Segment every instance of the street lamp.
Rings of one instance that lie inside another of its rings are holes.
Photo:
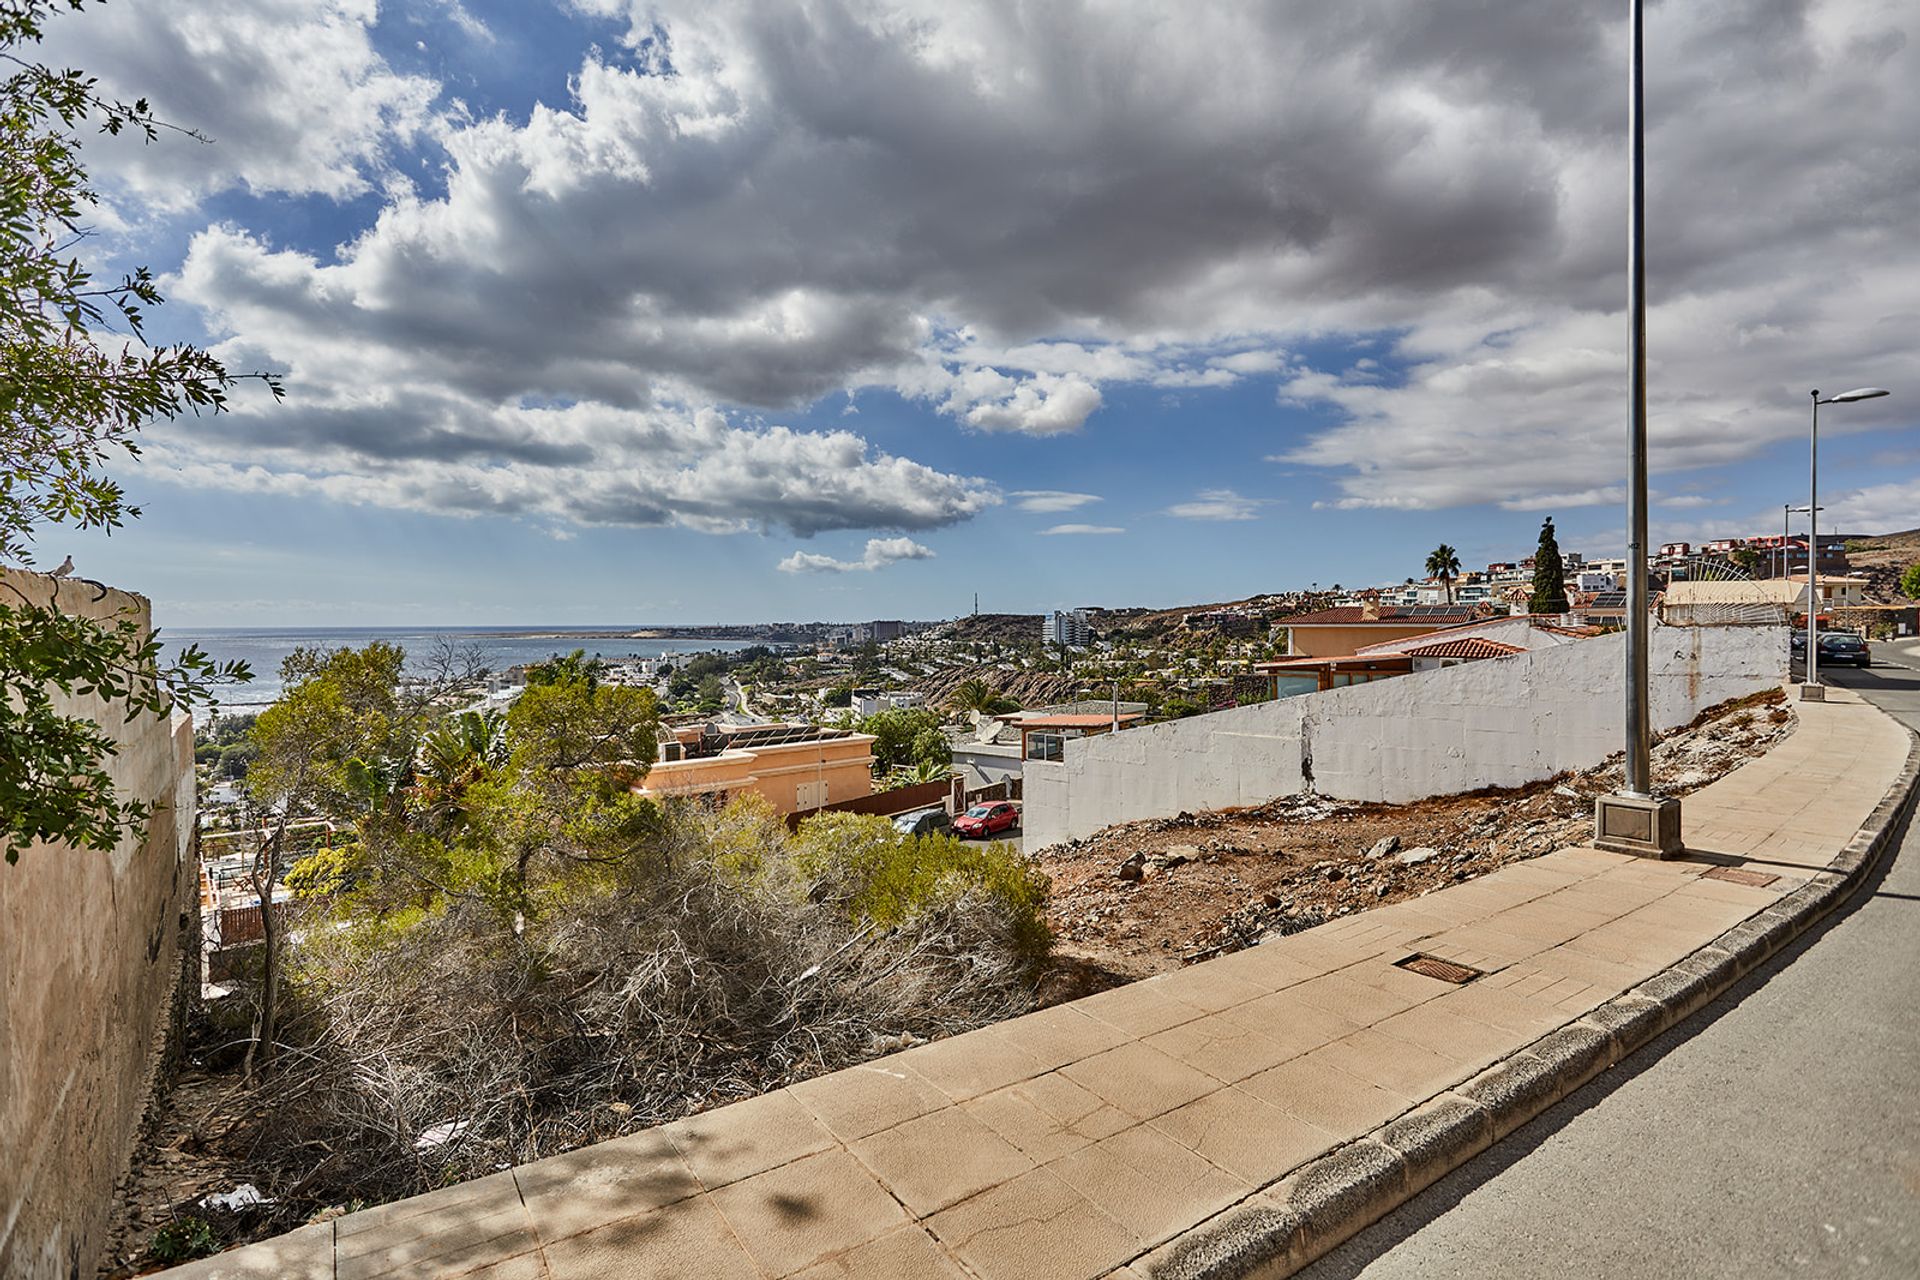
[[[1643,0],[1630,0],[1628,255],[1629,390],[1628,585],[1626,604],[1626,671],[1624,785],[1618,793],[1600,797],[1596,805],[1595,845],[1614,851],[1661,858],[1677,856],[1681,851],[1679,800],[1653,796],[1651,778],[1651,728],[1649,686],[1650,615],[1649,610],[1647,417],[1646,412],[1644,36]]]
[[[1812,421],[1810,448],[1810,464],[1808,610],[1806,673],[1801,695],[1803,700],[1822,700],[1825,692],[1819,683],[1817,654],[1818,634],[1817,616],[1819,605],[1817,563],[1818,557],[1817,529],[1818,525],[1817,475],[1818,411],[1820,405],[1846,403],[1886,396],[1890,393],[1884,388],[1862,387],[1823,399],[1817,389],[1811,391]]]
[[[1791,504],[1783,504],[1783,536],[1776,559],[1778,568],[1778,577],[1785,581],[1790,579],[1790,514],[1805,513],[1810,509],[1805,506],[1796,507]]]

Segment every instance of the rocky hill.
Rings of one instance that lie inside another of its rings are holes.
[[[1848,542],[1848,557],[1853,573],[1868,579],[1867,596],[1874,603],[1904,603],[1907,598],[1898,588],[1899,578],[1908,566],[1920,561],[1920,528]]]

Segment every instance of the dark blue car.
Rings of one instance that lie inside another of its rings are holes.
[[[1849,632],[1835,632],[1820,635],[1818,643],[1820,665],[1851,665],[1869,668],[1872,664],[1870,649],[1860,636]]]

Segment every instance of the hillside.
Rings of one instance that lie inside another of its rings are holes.
[[[1899,591],[1898,580],[1908,566],[1920,561],[1920,528],[1848,542],[1848,557],[1853,573],[1869,579],[1868,598],[1877,603],[1904,602],[1907,598]]]

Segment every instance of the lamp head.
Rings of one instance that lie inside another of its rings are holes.
[[[1884,388],[1862,387],[1829,397],[1824,403],[1846,403],[1885,396],[1890,393]]]

